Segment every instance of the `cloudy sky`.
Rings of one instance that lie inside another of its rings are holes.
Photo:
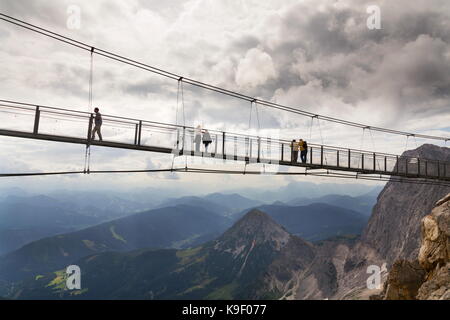
[[[443,136],[450,135],[450,5],[448,1],[367,1],[278,0],[270,1],[236,0],[224,1],[202,0],[180,1],[133,0],[127,1],[99,0],[94,1],[58,0],[1,0],[0,11],[98,47],[192,78],[257,97],[316,113],[382,127]],[[89,53],[0,21],[0,36],[2,45],[0,51],[0,98],[88,111]],[[172,123],[176,121],[177,83],[144,71],[96,56],[94,60],[93,102],[104,113]],[[260,132],[284,138],[305,137],[311,142],[395,153],[401,153],[427,141],[388,136],[375,132],[367,132],[362,136],[362,129],[352,129],[324,122],[311,124],[311,119],[292,114],[279,112],[259,106]],[[57,187],[92,188],[160,185],[168,188],[175,186],[208,191],[258,185],[268,187],[285,184],[291,180],[280,177],[262,177],[196,176],[184,174],[154,175],[149,174],[34,178],[1,180],[3,185],[42,188]],[[14,172],[82,169],[84,164],[84,147],[48,142],[40,142],[1,137],[0,172]],[[250,104],[186,86],[184,87],[186,124],[244,133],[258,130],[254,114],[249,126]],[[92,164],[93,169],[138,169],[171,167],[171,156],[93,147]],[[382,29],[369,29],[366,22],[370,15],[366,10],[369,5],[379,5]],[[27,121],[0,114],[2,125],[11,128]],[[68,124],[53,122],[47,125],[60,131],[72,130]],[[74,13],[80,12],[79,28],[73,25]],[[106,130],[106,135],[119,133]],[[175,164],[182,164],[183,159],[177,159]],[[222,163],[207,164],[224,167]],[[324,181],[317,178],[309,178],[317,182]]]

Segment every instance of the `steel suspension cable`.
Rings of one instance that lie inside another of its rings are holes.
[[[229,90],[188,78],[184,78],[185,83],[192,85],[244,100],[250,101],[257,100],[259,104],[272,108],[294,113],[305,116],[315,116],[314,113],[282,105],[268,101],[253,98],[247,95]],[[85,50],[90,50],[91,46],[87,44],[62,35],[10,16],[0,12],[0,19],[7,22],[26,29],[54,39],[79,48]],[[180,79],[181,76],[171,72],[145,64],[105,50],[97,48],[95,53],[99,55],[149,71],[175,80]],[[338,123],[344,125],[362,128],[369,126],[354,122],[336,118],[320,115],[316,115],[319,118],[323,120]],[[391,134],[404,135],[412,134],[407,132],[378,127],[370,126],[373,130]],[[442,140],[448,139],[448,137],[442,137],[420,134],[416,134],[417,136],[425,139]]]

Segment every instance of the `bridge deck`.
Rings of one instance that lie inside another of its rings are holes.
[[[419,178],[450,181],[450,162],[414,158],[382,153],[309,144],[306,163],[298,162],[291,162],[290,141],[210,130],[212,141],[206,153],[203,146],[197,146],[194,139],[198,133],[194,128],[121,117],[103,116],[102,132],[105,140],[101,142],[97,140],[91,140],[89,134],[93,126],[93,116],[89,113],[57,108],[8,103],[0,105],[0,135],[5,136],[87,145],[88,144],[99,146],[198,157],[207,157],[252,163],[265,163],[296,167],[305,167],[312,170],[317,169],[352,172],[373,175],[395,176],[407,178]]]

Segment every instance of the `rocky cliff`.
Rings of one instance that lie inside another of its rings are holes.
[[[413,298],[405,294],[409,290],[419,290],[417,282],[426,274],[419,263],[410,263],[417,259],[421,245],[422,219],[433,210],[437,201],[450,193],[450,187],[441,185],[429,185],[413,183],[401,183],[389,181],[380,194],[369,221],[359,241],[352,243],[335,243],[334,247],[320,249],[317,255],[328,255],[337,270],[337,276],[338,288],[331,298],[338,299],[368,299],[373,295],[381,292],[382,288],[376,290],[367,288],[366,282],[369,276],[367,267],[374,265],[380,267],[382,283],[386,281],[389,271],[392,279],[396,279],[408,287],[404,294],[398,291],[399,299]],[[402,156],[410,156],[450,162],[450,149],[427,144],[416,149],[405,152]],[[426,225],[433,225],[429,217]],[[442,270],[439,275],[443,277]]]
[[[393,263],[396,259],[407,259],[411,260],[417,257],[418,252],[420,245],[421,219],[432,210],[436,202],[450,192],[450,187],[445,187],[438,185],[431,185],[389,182],[379,195],[377,203],[374,208],[372,215],[362,236],[362,243],[374,249],[386,262],[389,268]],[[405,152],[403,156],[426,158],[443,161],[450,161],[450,148],[442,148],[434,145],[426,144],[416,149]]]
[[[387,280],[384,285],[383,292],[378,296],[372,298],[395,300],[400,299],[413,300],[411,299],[430,300],[450,300],[450,193],[437,202],[435,207],[430,214],[425,216],[422,220],[421,227],[421,244],[418,255],[415,260],[411,261],[407,260],[399,260],[394,263]]]

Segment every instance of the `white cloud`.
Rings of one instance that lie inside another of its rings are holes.
[[[1,11],[105,49],[193,78],[318,113],[395,129],[442,133],[450,122],[449,87],[450,45],[448,1],[380,1],[383,30],[375,31],[366,29],[366,4],[356,0],[334,2],[325,0],[217,1],[210,0],[126,1],[101,0],[90,3],[82,1],[32,0],[28,1],[4,0],[0,4]],[[0,22],[0,36],[3,47],[0,56],[2,63],[0,98],[75,108],[86,111],[89,67],[89,54],[5,23]],[[104,113],[167,122],[175,122],[177,82],[163,80],[146,72],[95,56],[94,104],[99,105]],[[248,129],[249,104],[185,86],[185,100],[188,125],[202,123],[206,126],[244,132]],[[50,158],[41,151],[47,150],[59,156],[51,160],[55,168],[63,168],[83,156],[66,146],[51,147],[49,143],[36,144],[26,140],[17,140],[17,146],[3,150],[2,156],[10,158],[24,155],[21,161],[32,168],[46,168]],[[268,131],[279,128],[281,137],[308,136],[310,120],[260,107],[261,126]],[[113,150],[96,152],[104,166],[146,168],[147,162],[137,153]],[[360,146],[362,132],[322,123],[324,141],[330,144]],[[375,134],[376,145],[384,151],[402,153],[405,143],[404,138],[392,139]],[[66,29],[66,9],[69,4],[80,5],[82,22],[80,31]],[[130,178],[100,178],[97,182],[147,184],[153,179],[134,176]],[[247,177],[238,181],[249,185],[259,180]],[[204,181],[200,178],[184,175],[182,181]],[[311,138],[318,143],[321,139],[315,126]],[[208,177],[212,185],[222,178]]]
[[[249,88],[256,87],[265,83],[269,80],[276,77],[276,73],[273,62],[271,56],[267,53],[258,48],[252,48],[246,52],[245,56],[239,63],[237,68],[235,80],[237,84],[241,88]]]

